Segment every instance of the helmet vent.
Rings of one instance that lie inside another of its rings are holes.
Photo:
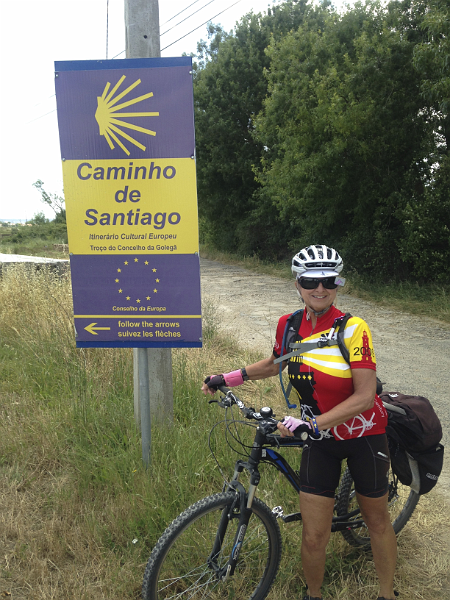
[[[299,251],[292,259],[292,272],[295,273],[297,277],[302,275],[307,277],[307,272],[316,269],[330,269],[338,273],[340,273],[343,267],[343,262],[341,257],[334,249],[324,245],[311,245]]]

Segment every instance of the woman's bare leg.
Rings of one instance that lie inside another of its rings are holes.
[[[369,530],[372,550],[375,566],[380,584],[380,596],[389,599],[394,599],[393,583],[397,557],[397,543],[396,536],[391,523],[387,503],[387,494],[380,498],[369,498],[357,494],[357,499],[365,522]]]
[[[311,597],[321,597],[321,588],[323,581],[325,569],[326,549],[330,536],[334,505],[334,499],[300,492],[300,507],[302,515],[303,528],[302,531],[302,547],[301,552],[303,569],[308,587],[308,592]]]

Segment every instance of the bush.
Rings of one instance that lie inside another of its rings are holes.
[[[28,241],[39,238],[48,241],[56,241],[59,243],[68,243],[67,227],[65,222],[57,222],[56,220],[51,222],[35,224],[31,227],[26,227],[16,228],[12,235],[8,241],[14,244],[24,244]]]

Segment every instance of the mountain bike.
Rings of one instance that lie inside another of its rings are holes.
[[[203,599],[264,600],[278,572],[282,551],[282,543],[279,522],[287,523],[301,520],[300,512],[285,515],[281,505],[271,509],[255,496],[261,477],[258,467],[262,463],[270,464],[284,476],[297,493],[301,490],[298,474],[276,449],[302,447],[305,440],[277,435],[277,421],[270,407],[261,408],[258,412],[247,406],[230,390],[220,386],[221,400],[210,400],[226,410],[226,428],[245,451],[247,460],[237,459],[231,481],[224,480],[222,492],[207,497],[193,504],[177,517],[161,536],[153,550],[146,566],[142,591],[144,600]],[[352,478],[347,466],[342,476],[336,497],[331,531],[340,531],[349,544],[361,547],[370,547],[370,538],[358,506]],[[390,469],[389,478],[388,505],[396,534],[404,527],[417,505],[420,494],[401,484]],[[252,445],[243,443],[230,426],[249,422],[236,420],[231,409],[236,405],[248,421],[256,421],[254,439]],[[249,475],[247,490],[238,478],[245,470]]]

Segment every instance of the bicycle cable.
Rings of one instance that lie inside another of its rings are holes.
[[[212,428],[209,433],[208,440],[208,446],[210,450],[212,456],[217,466],[222,477],[224,482],[227,484],[229,483],[225,475],[219,462],[213,449],[212,450],[211,440],[214,429],[223,423],[226,423],[226,419],[225,419],[216,423]]]
[[[209,433],[208,440],[208,446],[212,456],[218,468],[224,482],[226,485],[230,484],[212,446],[212,436],[215,429],[221,424],[225,424],[225,441],[228,447],[237,455],[248,459],[250,455],[248,452],[243,452],[239,450],[230,443],[229,436],[243,449],[247,448],[251,450],[252,446],[245,444],[242,440],[236,427],[238,423],[247,427],[257,428],[257,425],[256,425],[235,419],[232,411],[232,419],[228,419],[228,408],[226,408],[225,419],[218,422],[213,426]],[[233,423],[236,429],[236,433],[235,435],[231,429]]]
[[[229,410],[232,412],[233,418],[230,422],[235,426],[236,436],[232,432],[229,425],[230,421],[227,421],[227,431],[231,437],[241,448],[251,450],[253,447],[253,445],[246,445],[241,439],[240,435],[236,426],[240,424],[248,427],[257,428],[258,426],[248,422],[240,420],[236,420],[232,411],[232,406]],[[233,451],[239,455],[244,457],[249,458],[250,454],[248,452],[242,453],[237,450],[229,443],[227,438],[227,444]]]

